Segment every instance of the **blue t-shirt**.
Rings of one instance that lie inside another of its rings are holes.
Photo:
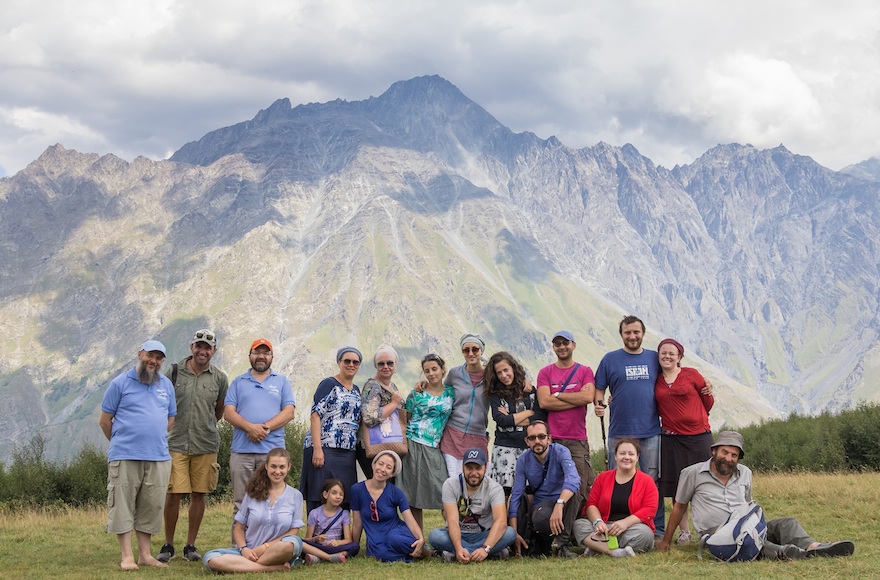
[[[135,368],[116,377],[109,385],[102,400],[101,410],[114,416],[108,454],[108,461],[124,460],[163,461],[171,459],[168,449],[168,419],[177,414],[176,399],[173,385],[169,379],[160,373],[157,381],[149,385],[139,382]]]
[[[248,370],[234,379],[228,390],[224,404],[234,406],[238,414],[251,423],[260,424],[265,423],[277,415],[287,406],[296,406],[290,382],[286,377],[273,372],[260,384]],[[266,453],[275,447],[285,447],[284,426],[271,431],[262,441],[256,443],[248,439],[244,431],[234,427],[231,451],[238,453]]]
[[[654,385],[660,371],[658,355],[656,351],[645,349],[640,354],[632,354],[622,349],[606,353],[598,367],[595,376],[595,388],[602,391],[609,389],[612,399],[610,407],[609,436],[615,438],[625,437],[644,438],[652,437],[661,434],[660,423],[654,392]]]

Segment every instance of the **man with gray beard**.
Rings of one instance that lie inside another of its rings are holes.
[[[160,567],[167,567],[150,554],[151,536],[162,532],[164,502],[171,468],[171,457],[168,449],[167,434],[173,424],[177,409],[173,384],[159,372],[167,352],[164,345],[156,340],[147,340],[137,353],[138,362],[136,367],[116,377],[110,384],[104,394],[98,423],[109,442],[108,459],[108,515],[107,532],[116,534],[121,550],[121,569],[136,570],[139,564]],[[135,564],[131,543],[132,531],[136,532],[139,556]]]

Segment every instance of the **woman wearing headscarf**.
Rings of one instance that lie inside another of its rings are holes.
[[[711,388],[700,373],[695,369],[679,365],[685,352],[683,347],[676,339],[666,338],[659,343],[658,350],[661,372],[655,384],[655,397],[661,421],[661,473],[659,483],[660,497],[674,497],[676,491],[681,470],[691,465],[708,460],[711,456],[711,447],[714,443],[708,416],[714,402]],[[680,524],[679,544],[689,543],[691,539],[686,513]]]
[[[374,427],[393,420],[393,412],[400,409],[404,400],[392,378],[396,371],[398,360],[398,354],[395,349],[390,346],[382,346],[374,354],[373,363],[376,370],[375,375],[365,382],[361,390],[361,421],[365,427]],[[367,478],[372,477],[372,464],[360,442],[357,447],[357,460],[363,472]]]
[[[362,361],[362,356],[359,350],[351,345],[337,350],[336,360],[338,373],[321,381],[314,396],[308,431],[305,437],[300,487],[310,511],[321,505],[324,480],[334,478],[341,480],[345,487],[346,497],[350,497],[351,487],[357,482],[356,457],[356,447],[361,410],[361,398],[359,388],[353,382]],[[342,509],[349,508],[346,502]]]

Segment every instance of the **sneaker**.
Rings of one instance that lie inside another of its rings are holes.
[[[202,557],[193,544],[189,544],[184,546],[183,555],[184,559],[191,561],[200,561]],[[173,547],[172,552],[173,554]]]
[[[835,541],[837,542],[824,543],[820,543],[817,547],[806,551],[806,557],[832,557],[851,556],[854,552],[854,543],[851,541]]]
[[[781,560],[801,560],[807,557],[807,553],[806,551],[793,544],[788,544],[780,547],[777,551],[777,558]]]
[[[443,551],[441,556],[443,561],[447,563],[451,563],[457,561],[456,555],[452,552],[447,551]]]
[[[578,557],[577,554],[570,550],[568,546],[562,545],[555,550],[554,555],[560,558],[567,559],[573,559]]]
[[[692,537],[689,531],[684,531],[679,534],[679,536],[677,540],[677,544],[682,545],[688,544],[692,542]]]
[[[340,553],[336,553],[331,555],[330,556],[329,562],[334,563],[345,563],[346,561],[346,556],[344,552]]]
[[[305,565],[311,565],[316,564],[320,562],[319,558],[311,554],[306,554],[303,560]]]
[[[583,552],[580,557],[590,557],[597,554],[597,552],[593,552],[590,548],[585,548]]]
[[[173,545],[169,544],[164,544],[161,548],[159,554],[155,557],[158,561],[163,563],[167,563],[174,558],[175,552]]]
[[[629,546],[626,546],[622,548],[613,549],[611,552],[611,556],[616,558],[627,557],[633,557],[636,555],[633,549]]]
[[[508,561],[510,558],[510,552],[509,548],[505,548],[493,555],[495,559],[503,561]]]

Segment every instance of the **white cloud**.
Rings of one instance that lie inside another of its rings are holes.
[[[440,74],[514,130],[557,136],[568,145],[581,148],[602,140],[617,145],[629,142],[660,164],[688,163],[717,142],[746,142],[769,147],[780,143],[835,168],[880,154],[876,135],[880,129],[880,74],[875,67],[880,53],[876,24],[880,19],[880,5],[867,1],[825,2],[821,0],[725,3],[653,0],[610,2],[448,0],[443,3],[413,0],[366,1],[266,0],[256,3],[233,0],[164,0],[146,3],[87,0],[82,2],[9,0],[0,23],[0,72],[5,80],[0,102],[7,130],[0,135],[0,171],[16,172],[56,141],[70,148],[97,147],[127,158],[141,153],[156,159],[213,129],[247,119],[279,98],[289,97],[294,104],[341,99],[357,100],[381,93],[393,82],[424,74]],[[12,124],[9,111],[35,111],[66,123]]]

